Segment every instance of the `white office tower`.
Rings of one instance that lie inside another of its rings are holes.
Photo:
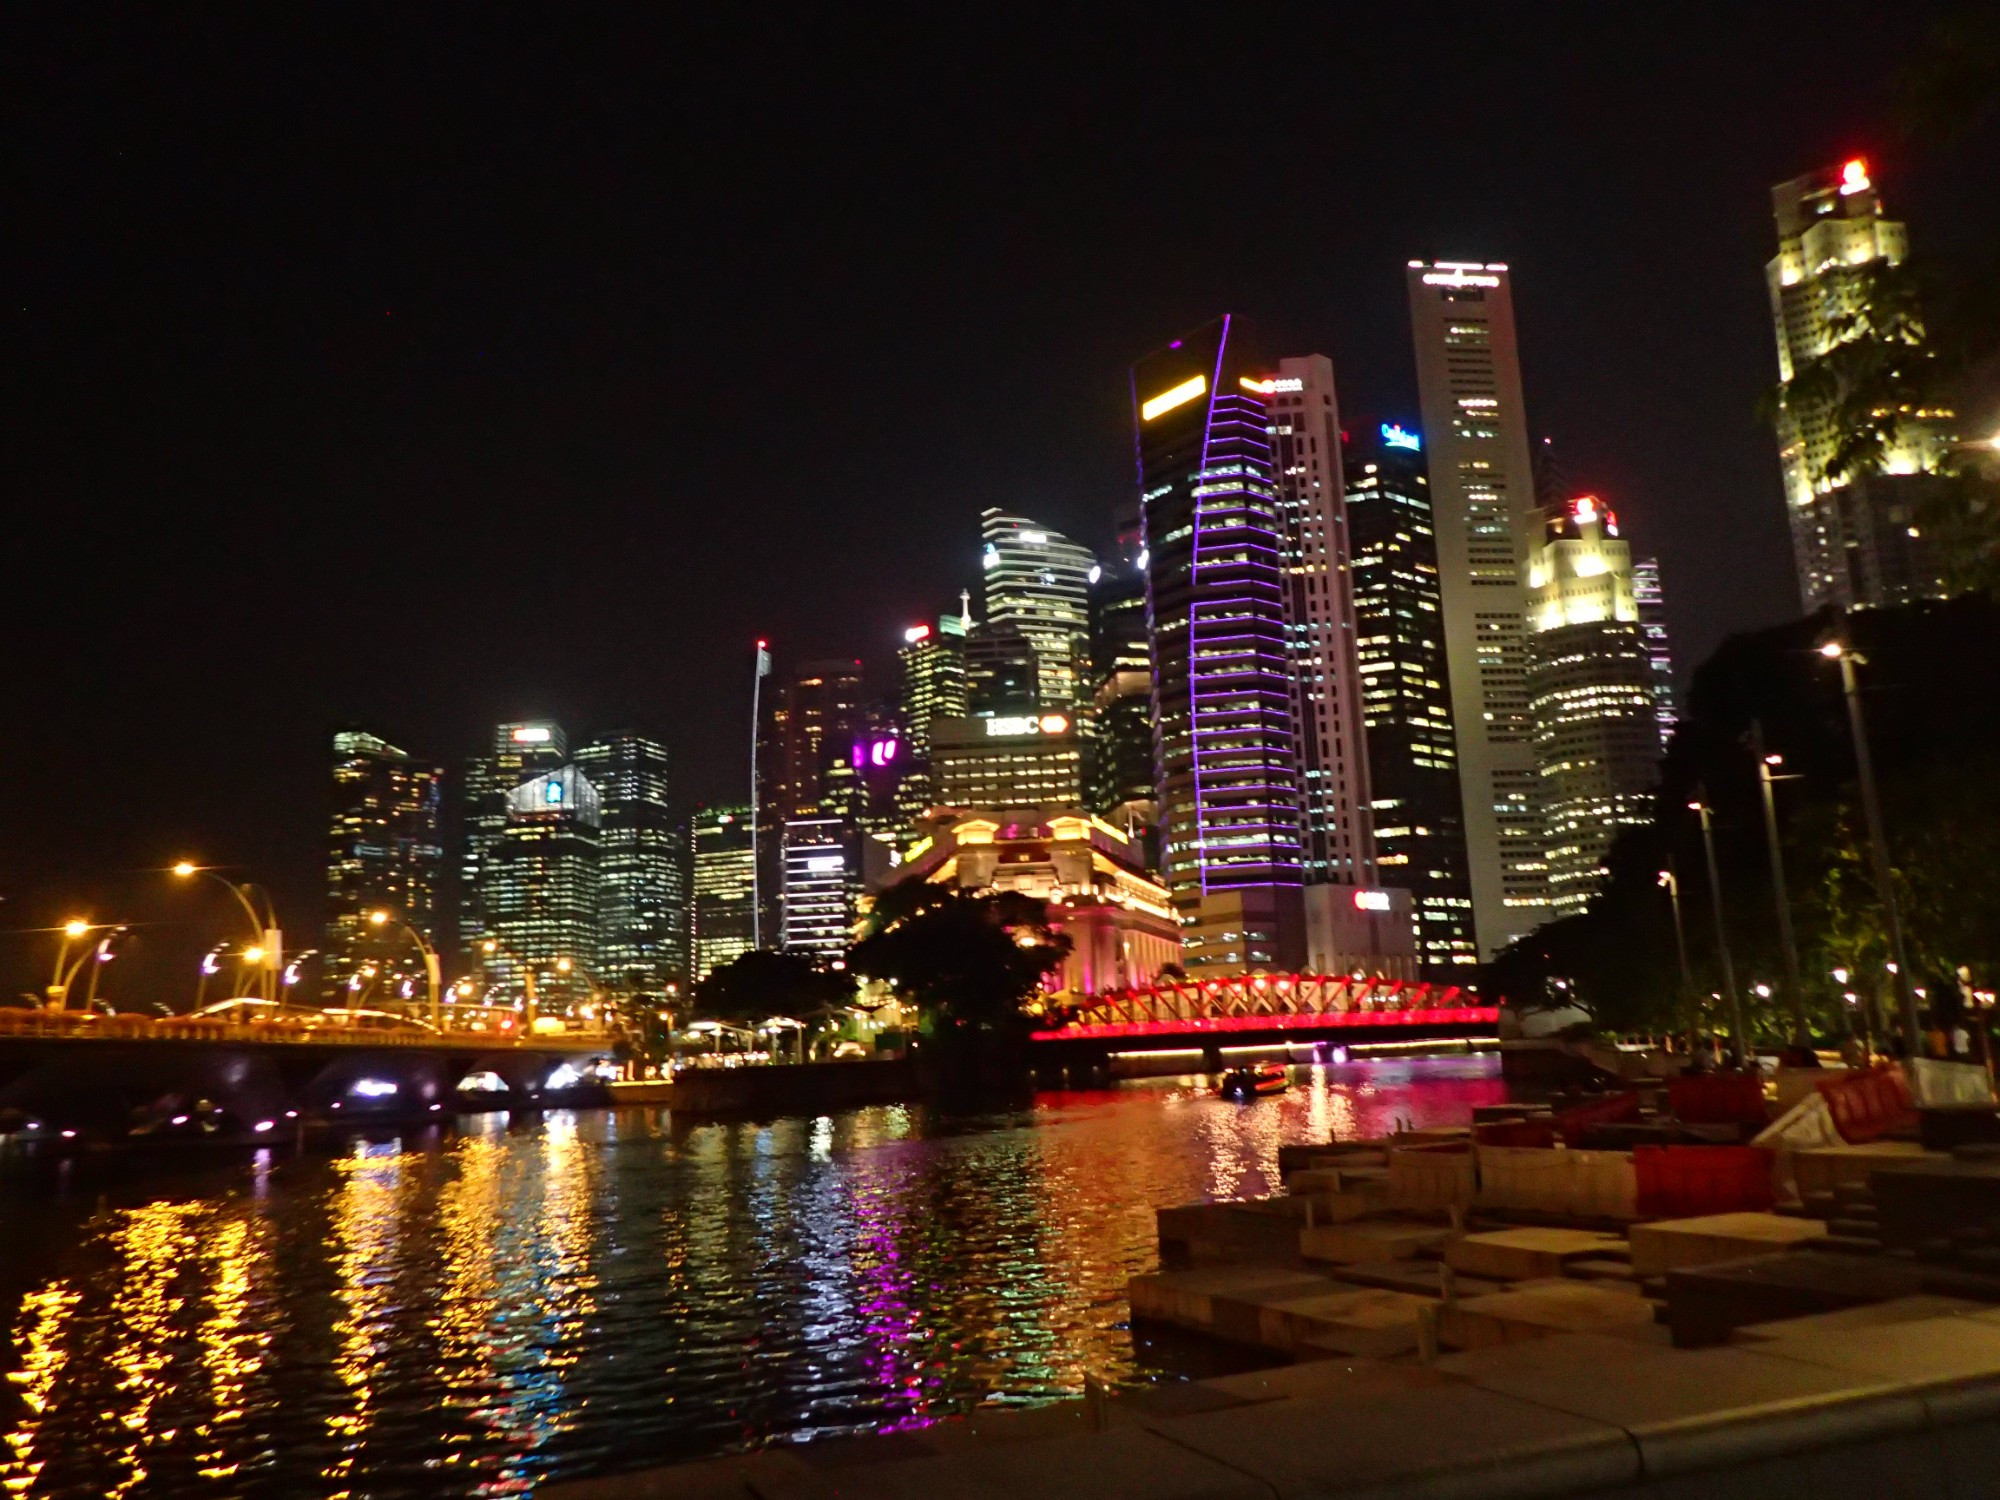
[[[1350,547],[1343,494],[1340,423],[1331,360],[1316,354],[1281,360],[1266,397],[1282,533],[1293,702],[1300,743],[1304,883],[1373,886],[1375,875],[1368,766],[1357,658]]]
[[[1480,957],[1488,958],[1550,917],[1528,693],[1522,566],[1540,537],[1507,268],[1499,264],[1417,261],[1407,272],[1439,567],[1439,584],[1461,783],[1469,880]]]

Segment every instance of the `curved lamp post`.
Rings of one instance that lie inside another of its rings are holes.
[[[481,942],[481,949],[484,954],[504,958],[520,969],[523,980],[525,1005],[524,1012],[526,1032],[532,1037],[537,1017],[537,999],[534,968],[494,938],[488,937]]]
[[[234,883],[212,869],[183,860],[172,867],[172,874],[181,880],[202,876],[225,888],[242,908],[251,925],[253,939],[244,951],[247,958],[252,952],[261,968],[258,980],[258,998],[275,1002],[277,998],[277,976],[283,968],[283,941],[273,904],[267,892],[252,883]]]
[[[106,924],[94,925],[83,919],[71,919],[60,929],[62,936],[50,982],[45,992],[47,1010],[58,1013],[66,1010],[73,986],[85,966],[101,963],[115,937],[125,931],[125,927]],[[105,932],[105,936],[94,943],[89,943],[73,962],[70,958],[71,945],[93,932]],[[94,999],[96,975],[94,966],[89,990]]]
[[[384,928],[393,925],[414,942],[422,955],[425,963],[428,989],[428,1002],[432,1027],[436,1031],[442,1032],[442,993],[440,959],[438,953],[424,935],[407,922],[397,920],[388,910],[376,909],[367,913],[367,920],[373,927]]]

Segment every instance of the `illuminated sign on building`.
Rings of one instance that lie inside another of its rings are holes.
[[[560,780],[552,778],[546,782],[544,790],[544,802],[551,805],[559,805],[564,801],[564,786]]]
[[[1000,716],[983,719],[988,737],[1008,737],[1038,735],[1061,735],[1069,730],[1070,722],[1066,716],[1058,714],[1036,716]]]
[[[931,627],[926,624],[919,624],[906,629],[904,636],[906,643],[915,644],[929,638],[931,634]]]
[[[1406,430],[1396,424],[1383,424],[1380,428],[1381,439],[1386,447],[1411,451],[1421,451],[1421,438],[1418,433]]]
[[[528,726],[514,729],[511,734],[511,739],[514,743],[525,744],[542,744],[550,741],[551,733],[547,727],[539,726]]]
[[[1353,895],[1353,904],[1356,909],[1366,911],[1387,911],[1391,909],[1391,900],[1387,891],[1356,889]]]
[[[1149,421],[1203,395],[1207,389],[1206,377],[1198,374],[1185,381],[1149,399],[1142,404],[1140,412],[1142,421]]]
[[[1866,190],[1871,186],[1864,160],[1858,158],[1846,162],[1842,169],[1842,176],[1839,190],[1842,196]]]
[[[1497,287],[1501,284],[1498,276],[1457,269],[1427,272],[1421,279],[1427,285],[1454,287]]]
[[[802,862],[804,870],[810,873],[820,874],[844,871],[845,859],[841,854],[808,857]]]

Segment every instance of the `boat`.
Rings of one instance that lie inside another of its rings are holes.
[[[1229,1070],[1223,1074],[1216,1090],[1220,1097],[1231,1100],[1244,1101],[1285,1092],[1290,1085],[1285,1067],[1274,1063],[1264,1063]]]

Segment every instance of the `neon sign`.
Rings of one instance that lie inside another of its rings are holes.
[[[1356,909],[1366,911],[1388,911],[1391,907],[1391,898],[1386,891],[1357,889],[1353,896],[1353,904]]]
[[[1421,451],[1422,444],[1419,433],[1406,430],[1396,424],[1381,424],[1380,435],[1385,447],[1410,451]]]
[[[1203,395],[1207,389],[1206,376],[1198,374],[1142,403],[1140,413],[1142,421],[1149,421]]]
[[[1857,158],[1846,162],[1843,166],[1839,191],[1843,196],[1866,190],[1871,186],[1864,159]]]

